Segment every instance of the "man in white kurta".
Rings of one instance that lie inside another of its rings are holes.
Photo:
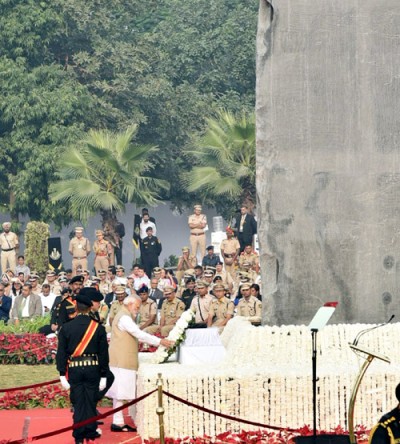
[[[123,405],[123,401],[128,401],[136,398],[136,376],[138,368],[138,340],[153,346],[157,346],[161,345],[168,348],[172,346],[173,342],[166,339],[161,339],[142,331],[134,321],[140,309],[141,301],[137,296],[129,296],[124,299],[123,306],[118,312],[113,320],[110,345],[109,344],[110,366],[110,370],[114,374],[115,379],[113,384],[105,396],[113,398],[113,409],[117,408]],[[117,432],[122,431],[135,431],[137,430],[124,423],[123,411],[113,414],[113,423],[110,430]],[[134,414],[135,408],[129,411]]]

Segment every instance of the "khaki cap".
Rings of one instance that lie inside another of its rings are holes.
[[[120,285],[118,285],[115,289],[115,294],[122,294],[126,292],[126,290],[124,286]]]
[[[241,286],[241,290],[247,290],[251,288],[251,284],[249,283],[243,283]]]
[[[83,232],[84,230],[84,228],[82,227],[75,227],[75,232]]]
[[[197,280],[196,283],[197,288],[201,288],[208,287],[209,285],[209,283],[205,281],[201,280]]]

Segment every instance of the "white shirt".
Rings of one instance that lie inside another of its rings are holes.
[[[140,341],[148,344],[154,346],[160,346],[161,339],[157,337],[147,333],[140,329],[138,325],[135,323],[131,317],[127,315],[123,315],[120,319],[118,323],[118,327],[121,331],[125,331],[135,337]]]
[[[57,296],[54,293],[50,292],[48,296],[44,296],[43,293],[40,293],[39,295],[41,299],[42,305],[42,316],[43,316],[50,312],[51,309]],[[48,311],[45,311],[45,308],[48,308]]]
[[[142,240],[146,237],[147,237],[146,229],[150,227],[153,229],[153,236],[156,236],[156,225],[152,222],[150,221],[146,222],[142,221],[140,224],[140,237]]]
[[[30,295],[25,298],[25,304],[23,309],[21,315],[23,318],[29,318],[29,309]],[[20,302],[23,303],[23,300]]]

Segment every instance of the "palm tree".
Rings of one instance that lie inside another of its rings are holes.
[[[135,125],[122,133],[115,133],[105,130],[91,130],[83,142],[81,147],[72,147],[66,151],[60,160],[60,167],[58,173],[60,180],[50,185],[50,195],[53,202],[68,203],[67,210],[70,216],[75,220],[86,222],[89,217],[100,212],[102,218],[103,228],[107,223],[111,228],[116,224],[116,212],[123,211],[127,202],[132,202],[139,204],[155,205],[159,200],[159,190],[168,189],[168,182],[154,178],[149,175],[151,168],[150,155],[158,149],[153,146],[132,144],[132,140],[139,128]]]
[[[207,129],[194,143],[194,148],[189,149],[185,152],[194,158],[198,165],[182,176],[189,192],[197,192],[203,201],[216,202],[223,198],[236,205],[247,204],[251,210],[254,206],[255,192],[256,158],[255,139],[255,119],[254,114],[249,116],[244,113],[240,116],[236,116],[227,111],[219,111],[216,117],[207,119]]]

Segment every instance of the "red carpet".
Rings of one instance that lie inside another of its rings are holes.
[[[29,438],[37,435],[66,427],[72,425],[72,415],[69,409],[35,409],[31,410],[2,410],[0,413],[0,439],[6,439],[13,440],[22,438],[22,434],[25,418],[30,417],[30,422],[28,436]],[[94,441],[99,444],[120,444],[124,443],[128,444],[141,444],[141,437],[135,433],[123,432],[119,433],[111,432],[110,427],[112,420],[112,415],[104,419],[105,424],[100,426],[102,433],[102,437]],[[72,436],[72,431],[67,432],[37,441],[39,444],[74,444],[74,440]],[[126,424],[133,425],[129,417],[126,417]],[[104,413],[110,409],[103,408],[99,412]]]

